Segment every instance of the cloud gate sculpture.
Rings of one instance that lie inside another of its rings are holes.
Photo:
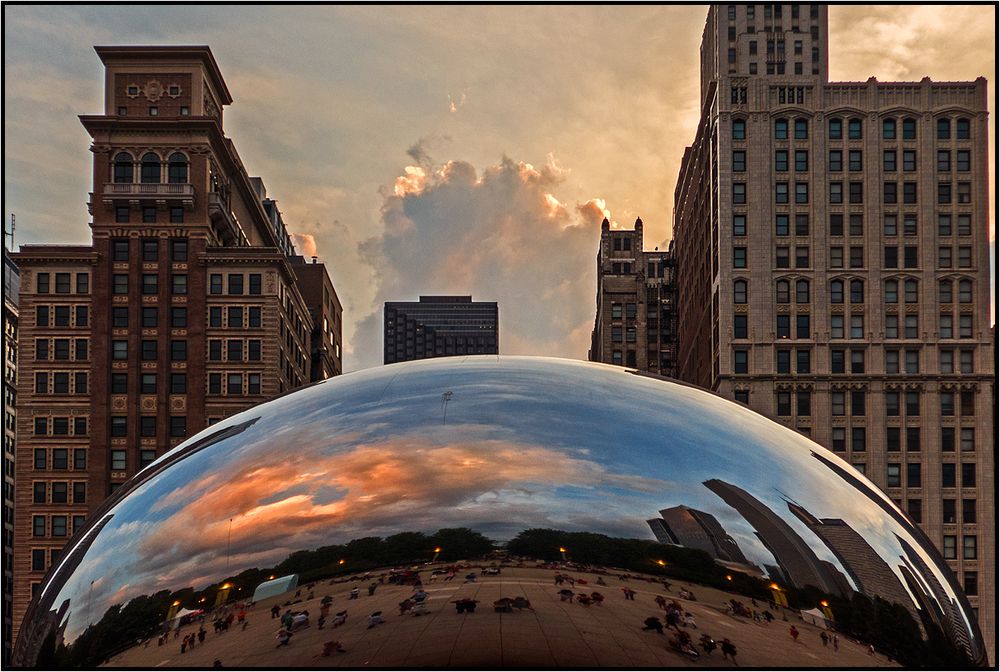
[[[736,650],[741,665],[782,666],[986,664],[983,642],[968,602],[930,541],[887,497],[842,459],[806,438],[744,407],[691,387],[617,367],[565,360],[523,357],[467,357],[398,364],[340,376],[245,411],[208,428],[155,461],[117,491],[65,548],[30,607],[15,644],[13,664],[27,667],[158,666],[235,667],[362,666],[499,667],[677,666]]]

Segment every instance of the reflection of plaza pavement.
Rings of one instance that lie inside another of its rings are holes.
[[[208,632],[205,643],[181,655],[179,637],[158,648],[155,639],[145,648],[138,646],[111,659],[110,666],[143,667],[210,667],[217,658],[228,668],[321,666],[368,667],[620,667],[727,666],[719,650],[694,662],[667,647],[669,636],[641,630],[644,618],[663,615],[654,602],[656,594],[675,600],[681,587],[692,589],[698,602],[677,600],[694,615],[699,629],[688,629],[695,643],[703,632],[720,642],[727,636],[738,648],[739,666],[775,667],[842,666],[872,667],[890,665],[883,656],[869,657],[866,647],[842,638],[839,652],[822,645],[819,628],[800,622],[790,611],[785,612],[801,633],[798,643],[792,641],[782,617],[767,626],[724,614],[721,606],[730,598],[750,600],[705,587],[674,582],[670,594],[657,584],[634,579],[626,583],[606,575],[607,586],[594,586],[595,575],[569,572],[574,578],[588,580],[586,585],[577,584],[574,593],[598,591],[606,595],[603,606],[588,606],[560,601],[551,570],[506,568],[500,577],[477,577],[476,583],[462,584],[462,580],[425,582],[431,613],[422,616],[398,615],[398,603],[413,593],[410,587],[383,585],[369,598],[364,583],[315,584],[315,599],[292,605],[293,610],[309,609],[312,626],[295,633],[289,646],[275,649],[279,621],[270,618],[270,606],[289,599],[289,594],[258,603],[248,614],[249,626],[243,631],[236,624],[226,633],[215,635],[209,618],[203,625]],[[344,627],[317,629],[321,598],[328,593],[334,598],[330,615],[347,608],[349,616]],[[491,607],[496,598],[525,596],[536,610],[497,614]],[[451,600],[467,596],[480,601],[475,614],[457,614]],[[339,640],[347,652],[321,656],[323,642]],[[367,615],[381,609],[387,623],[367,630]],[[627,585],[638,593],[634,601],[625,600],[621,588]],[[348,591],[356,584],[362,591],[359,600],[348,600]],[[182,629],[181,636],[197,629],[195,624]]]

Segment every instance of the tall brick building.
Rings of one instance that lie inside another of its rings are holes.
[[[714,5],[709,11],[701,52],[701,118],[693,143],[685,152],[675,193],[674,234],[677,264],[681,378],[740,401],[812,437],[841,456],[885,490],[939,546],[977,612],[990,651],[995,642],[995,474],[993,411],[994,361],[990,324],[987,83],[983,78],[968,82],[828,82],[827,7],[820,5]]]
[[[670,377],[676,377],[676,353],[677,343],[673,254],[669,251],[643,251],[643,222],[637,218],[633,230],[611,229],[607,218],[602,223],[601,240],[597,258],[597,307],[591,347],[588,356],[588,360],[636,368]]]
[[[340,372],[340,304],[322,264],[303,272],[274,201],[268,199],[261,180],[249,177],[231,140],[223,134],[223,108],[233,101],[209,47],[97,47],[105,72],[105,114],[80,117],[93,140],[92,246],[29,245],[12,256],[22,271],[17,434],[14,619],[16,628],[31,595],[69,537],[108,494],[158,456],[211,423],[305,383]],[[319,330],[314,328],[313,315],[328,318]],[[313,364],[315,352],[327,353],[324,362]]]

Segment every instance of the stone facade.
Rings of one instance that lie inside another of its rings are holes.
[[[23,366],[18,381],[14,610],[15,635],[28,601],[68,539],[119,485],[178,443],[212,423],[313,380],[312,350],[339,351],[340,319],[331,329],[315,331],[312,318],[328,308],[309,301],[333,290],[325,271],[300,276],[288,233],[259,178],[251,178],[222,128],[222,108],[232,101],[208,47],[98,47],[106,71],[105,114],[80,117],[93,140],[92,246],[23,246],[12,256],[22,270],[22,298],[18,353]],[[339,372],[339,361],[325,373]]]
[[[991,652],[995,642],[995,478],[993,410],[994,360],[990,321],[987,82],[981,78],[971,82],[827,82],[827,7],[720,5],[710,8],[703,44],[701,121],[694,141],[685,153],[675,194],[674,232],[677,256],[681,378],[743,402],[828,446],[876,483],[936,540],[975,608]]]
[[[588,356],[588,360],[630,367],[670,377],[676,377],[676,327],[674,265],[672,251],[643,251],[643,222],[638,218],[632,230],[612,229],[606,218],[602,224],[601,242],[597,258],[597,307],[591,347]]]
[[[18,300],[20,281],[19,270],[10,258],[7,248],[6,235],[3,250],[3,352],[4,360],[3,383],[3,653],[3,666],[9,665],[12,644],[13,608],[12,594],[13,588],[13,553],[16,439],[17,363]]]

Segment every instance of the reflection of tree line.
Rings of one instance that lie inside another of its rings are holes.
[[[479,560],[501,549],[509,555],[549,562],[569,561],[577,565],[620,569],[702,585],[752,598],[770,600],[772,595],[768,580],[725,569],[703,550],[663,544],[655,541],[612,537],[596,533],[533,529],[524,530],[501,547],[481,534],[466,528],[451,528],[430,535],[410,531],[386,537],[365,537],[341,544],[294,552],[272,568],[251,568],[197,591],[190,587],[174,591],[165,590],[131,599],[127,604],[111,606],[97,623],[89,626],[69,647],[57,642],[54,628],[41,648],[37,666],[46,668],[93,667],[159,631],[172,606],[191,609],[213,607],[224,583],[232,585],[228,600],[250,598],[256,586],[274,576],[298,574],[301,583],[348,576],[374,569],[424,562],[436,557],[437,561]],[[784,590],[791,608],[812,608],[822,600],[828,600],[840,630],[859,639],[877,644],[906,666],[954,666],[965,659],[931,621],[925,624],[929,640],[923,641],[919,628],[905,607],[856,593],[849,599],[825,593],[813,586],[788,587]]]

